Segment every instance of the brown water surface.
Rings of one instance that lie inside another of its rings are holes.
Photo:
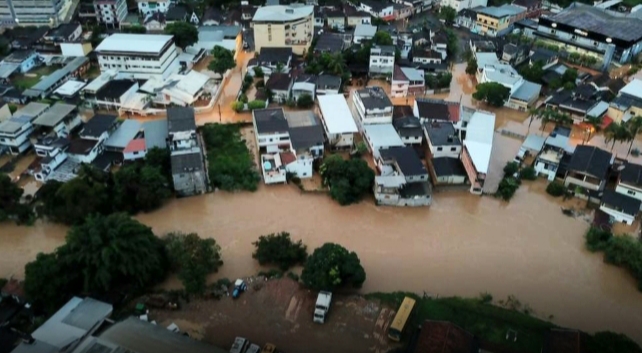
[[[342,208],[323,195],[302,194],[292,186],[261,187],[257,193],[219,193],[174,200],[156,212],[140,215],[137,219],[151,226],[157,234],[178,230],[198,233],[204,237],[214,237],[221,246],[225,264],[217,277],[235,278],[255,273],[260,269],[251,257],[252,243],[259,235],[286,230],[313,249],[325,242],[337,242],[358,253],[368,275],[362,292],[405,290],[442,295],[477,296],[480,292],[489,291],[497,300],[513,294],[523,303],[529,304],[540,317],[554,316],[554,323],[591,331],[608,329],[625,333],[642,343],[642,294],[637,291],[634,281],[625,271],[604,264],[600,255],[590,253],[584,249],[583,234],[588,225],[585,219],[562,216],[559,203],[542,193],[545,183],[539,181],[521,187],[514,199],[508,204],[489,197],[473,196],[464,192],[445,192],[436,194],[434,203],[430,208],[412,209],[377,207],[370,202]],[[21,275],[24,264],[33,259],[38,251],[50,251],[64,241],[65,227],[41,223],[31,227],[18,227],[4,223],[0,240],[0,276]]]

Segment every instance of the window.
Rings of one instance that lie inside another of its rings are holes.
[[[627,194],[635,196],[636,194],[636,192],[635,191],[627,190]]]
[[[437,151],[441,151],[444,149],[441,147],[437,147]]]
[[[451,149],[451,151],[455,151],[458,149],[455,147],[451,147],[450,151]]]

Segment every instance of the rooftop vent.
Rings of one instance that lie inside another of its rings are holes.
[[[287,9],[284,11],[288,14],[294,14],[294,9]]]

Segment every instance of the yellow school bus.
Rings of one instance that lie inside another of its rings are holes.
[[[397,342],[401,340],[401,337],[405,327],[410,317],[416,302],[415,300],[409,297],[405,297],[394,318],[388,329],[388,337],[392,340]]]

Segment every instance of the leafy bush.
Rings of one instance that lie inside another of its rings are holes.
[[[299,97],[297,101],[297,107],[306,109],[312,107],[314,104],[314,100],[311,95],[305,94],[304,94]]]
[[[356,253],[352,252],[337,244],[331,243],[327,243],[314,250],[313,254],[307,260],[302,273],[301,279],[305,286],[315,290],[330,290],[344,286],[351,286],[355,288],[360,288],[366,278],[366,274]]]
[[[512,176],[519,171],[519,164],[516,162],[508,162],[503,169],[504,175],[507,176]]]
[[[232,109],[236,112],[242,112],[245,107],[245,103],[241,101],[236,101],[232,103]]]
[[[512,177],[505,177],[500,181],[496,195],[506,201],[510,200],[514,195],[514,194],[520,185],[520,181]]]
[[[600,251],[604,250],[607,246],[609,242],[613,235],[608,231],[603,230],[595,227],[591,227],[586,234],[586,244],[588,249],[592,252]]]
[[[257,88],[261,88],[265,87],[265,81],[263,80],[259,80],[255,83],[255,87]]]
[[[255,100],[248,103],[248,108],[251,110],[260,109],[264,109],[266,106],[266,102],[262,100]]]
[[[274,235],[274,233],[259,237],[258,241],[252,243],[256,249],[252,256],[255,259],[262,265],[273,264],[278,266],[282,271],[286,271],[291,267],[297,264],[303,264],[307,257],[307,247],[301,241],[295,242],[292,241],[288,232],[282,232]]]
[[[549,183],[546,189],[547,193],[552,196],[557,197],[564,195],[566,191],[566,188],[563,183],[556,181],[552,181],[554,182]]]
[[[264,77],[264,73],[262,69],[262,68],[257,66],[253,68],[254,74],[254,76],[258,78],[262,78]]]
[[[371,191],[374,180],[374,173],[364,160],[358,159],[345,160],[339,155],[332,155],[324,160],[320,169],[320,173],[323,179],[324,185],[329,186],[331,197],[342,205],[347,205],[357,202],[365,195]]]
[[[521,179],[528,180],[536,180],[537,178],[537,174],[534,168],[529,166],[524,168],[520,170],[519,174]]]
[[[238,101],[245,103],[248,103],[248,99],[247,95],[243,93],[243,94],[240,95]]]

